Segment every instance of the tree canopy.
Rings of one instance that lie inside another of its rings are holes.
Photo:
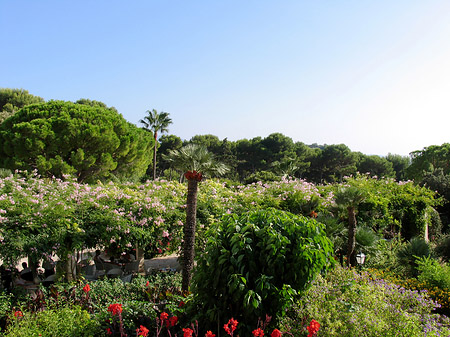
[[[152,110],[147,110],[147,114],[144,118],[139,121],[143,126],[144,129],[153,133],[154,140],[153,157],[153,180],[157,179],[156,178],[156,173],[157,147],[158,143],[157,141],[158,133],[168,132],[168,126],[173,123],[170,117],[169,118],[169,113],[163,111],[159,113],[154,109]]]
[[[27,91],[28,90],[20,89],[0,88],[0,123],[1,123],[20,109],[25,106],[36,103],[40,103],[44,102],[44,99],[38,96],[34,96]]]
[[[12,169],[32,170],[36,169],[41,175],[61,177],[66,174],[74,175],[81,182],[94,181],[98,179],[110,179],[116,177],[131,180],[141,177],[144,173],[151,161],[148,152],[153,146],[153,139],[148,133],[125,120],[121,114],[112,109],[102,107],[97,104],[91,105],[60,101],[51,101],[46,103],[24,107],[10,118],[0,125],[0,139],[2,146],[0,150],[0,167]]]

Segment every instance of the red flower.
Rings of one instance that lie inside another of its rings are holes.
[[[282,335],[281,331],[277,329],[274,329],[271,335],[271,337],[281,337]]]
[[[112,335],[112,332],[110,328],[109,329],[108,327],[106,331],[108,335]]]
[[[178,305],[179,308],[181,308],[186,304],[182,301],[180,301]]]
[[[148,336],[149,331],[150,330],[145,327],[146,326],[140,325],[141,326],[137,329],[136,330],[137,336],[144,336],[144,337]]]
[[[235,330],[238,323],[238,321],[231,318],[228,322],[228,323],[224,325],[224,328],[227,333],[227,334],[232,335],[232,334]]]
[[[308,337],[312,337],[313,336],[317,333],[320,328],[320,324],[316,321],[313,319],[312,319],[309,326],[307,327],[308,333],[309,331]]]
[[[257,329],[252,331],[253,336],[256,337],[262,337],[264,336],[264,332],[261,328],[257,328]]]
[[[15,311],[14,313],[14,317],[18,318],[23,317],[23,313],[20,311]]]
[[[193,330],[189,328],[183,328],[183,337],[192,337]]]
[[[163,321],[167,320],[168,316],[169,315],[165,312],[162,312],[160,316],[161,321]]]
[[[207,331],[207,334],[206,332],[205,337],[214,337],[217,336],[210,331]]]
[[[169,328],[176,325],[178,321],[178,317],[176,316],[174,316],[172,317],[167,320],[166,321],[166,327]]]
[[[149,281],[146,282],[146,287],[149,287]]]
[[[81,289],[87,294],[91,289],[89,285],[90,284],[87,284]]]
[[[113,316],[122,313],[122,306],[123,305],[115,303],[117,304],[112,304],[108,307],[107,311],[111,312]]]

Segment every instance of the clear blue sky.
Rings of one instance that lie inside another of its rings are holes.
[[[390,152],[403,155],[430,145],[450,142],[450,1],[394,0],[317,1],[251,0],[246,1],[94,0],[63,1],[59,0],[0,0],[0,88],[22,88],[47,100],[54,99],[74,101],[80,98],[99,100],[118,109],[128,121],[137,124],[150,108],[169,112],[173,120],[169,132],[187,140],[197,134],[211,134],[231,140],[266,136],[275,131],[307,144],[346,144],[351,150],[371,154],[386,155]]]

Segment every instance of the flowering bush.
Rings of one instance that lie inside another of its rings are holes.
[[[385,336],[398,336],[399,330],[403,335],[412,337],[433,336],[444,336],[450,333],[450,323],[448,318],[431,313],[437,304],[429,298],[426,293],[413,290],[408,290],[389,282],[376,278],[365,272],[359,274],[353,270],[349,270],[337,267],[325,277],[318,277],[306,292],[297,306],[289,312],[288,316],[283,321],[282,328],[300,336],[305,330],[308,321],[312,318],[320,322],[320,336],[337,336],[341,337],[364,336],[372,337]]]

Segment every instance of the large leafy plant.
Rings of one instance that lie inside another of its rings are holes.
[[[268,314],[272,316],[282,314],[284,308],[291,303],[295,295],[306,288],[311,280],[320,272],[332,264],[333,248],[323,229],[323,225],[312,219],[273,209],[251,211],[242,215],[230,215],[224,217],[217,228],[210,232],[211,236],[205,251],[198,262],[197,270],[194,274],[194,296],[203,320],[213,322],[224,317],[235,317],[244,322],[254,322]]]

